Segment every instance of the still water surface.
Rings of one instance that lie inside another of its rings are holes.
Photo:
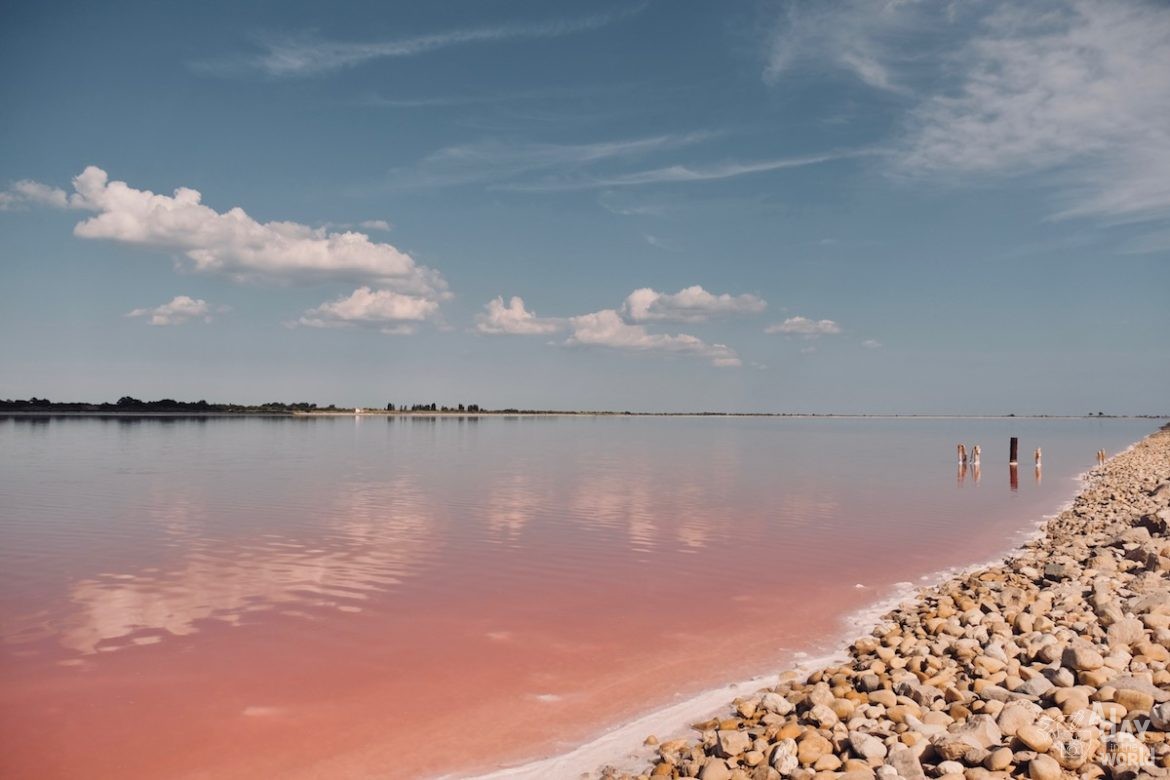
[[[570,748],[611,724],[734,679],[766,671],[837,636],[843,616],[889,594],[895,584],[997,554],[1076,492],[1075,475],[1092,466],[1096,449],[1119,450],[1156,428],[1152,420],[1057,420],[661,418],[56,419],[0,418],[0,775],[10,778],[408,777],[485,769]],[[953,449],[959,441],[984,447],[981,472],[959,473]],[[1013,489],[1006,458],[1009,435],[1021,437],[1021,467]],[[1030,453],[1044,449],[1044,473],[1034,474]]]

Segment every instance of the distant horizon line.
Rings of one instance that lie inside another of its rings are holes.
[[[655,410],[647,411],[588,409],[544,409],[509,407],[490,409],[475,404],[443,406],[434,403],[379,407],[321,405],[314,402],[269,402],[258,404],[247,404],[198,401],[178,401],[168,398],[145,402],[126,395],[116,402],[55,402],[33,396],[28,399],[0,399],[0,416],[165,416],[169,417],[310,416],[463,417],[486,416],[748,417],[976,419],[1170,419],[1170,413],[1089,413],[1085,414],[1017,413],[836,412],[774,411],[673,411]]]

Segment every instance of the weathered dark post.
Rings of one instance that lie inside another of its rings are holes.
[[[1009,464],[1014,465],[1018,464],[1018,437],[1010,437],[1010,451]]]

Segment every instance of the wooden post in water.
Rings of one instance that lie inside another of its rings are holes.
[[[965,446],[961,443],[957,445],[957,449],[958,463],[963,465],[967,465],[968,459],[967,452]]]
[[[1018,437],[1010,437],[1010,451],[1009,464],[1014,465],[1018,464]]]
[[[973,466],[978,467],[980,464],[980,460],[981,450],[980,445],[976,444],[972,446],[971,453],[971,462]]]
[[[1037,448],[1034,453],[1034,458],[1035,466],[1039,468],[1042,466],[1042,452],[1041,448]]]

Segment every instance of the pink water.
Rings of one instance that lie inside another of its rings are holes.
[[[1015,537],[1076,492],[1075,474],[1091,466],[1096,449],[1118,450],[1156,427],[1152,421],[679,418],[398,419],[197,420],[0,419],[0,775],[9,778],[411,777],[482,770],[562,751],[633,715],[744,676],[767,671],[839,634],[843,616],[889,593],[893,584],[1004,552]],[[1043,446],[1045,471],[1039,480],[1027,459],[1012,490],[1006,456],[1008,436],[1020,435],[1022,453]],[[983,469],[958,479],[953,450],[957,441],[983,444]]]

